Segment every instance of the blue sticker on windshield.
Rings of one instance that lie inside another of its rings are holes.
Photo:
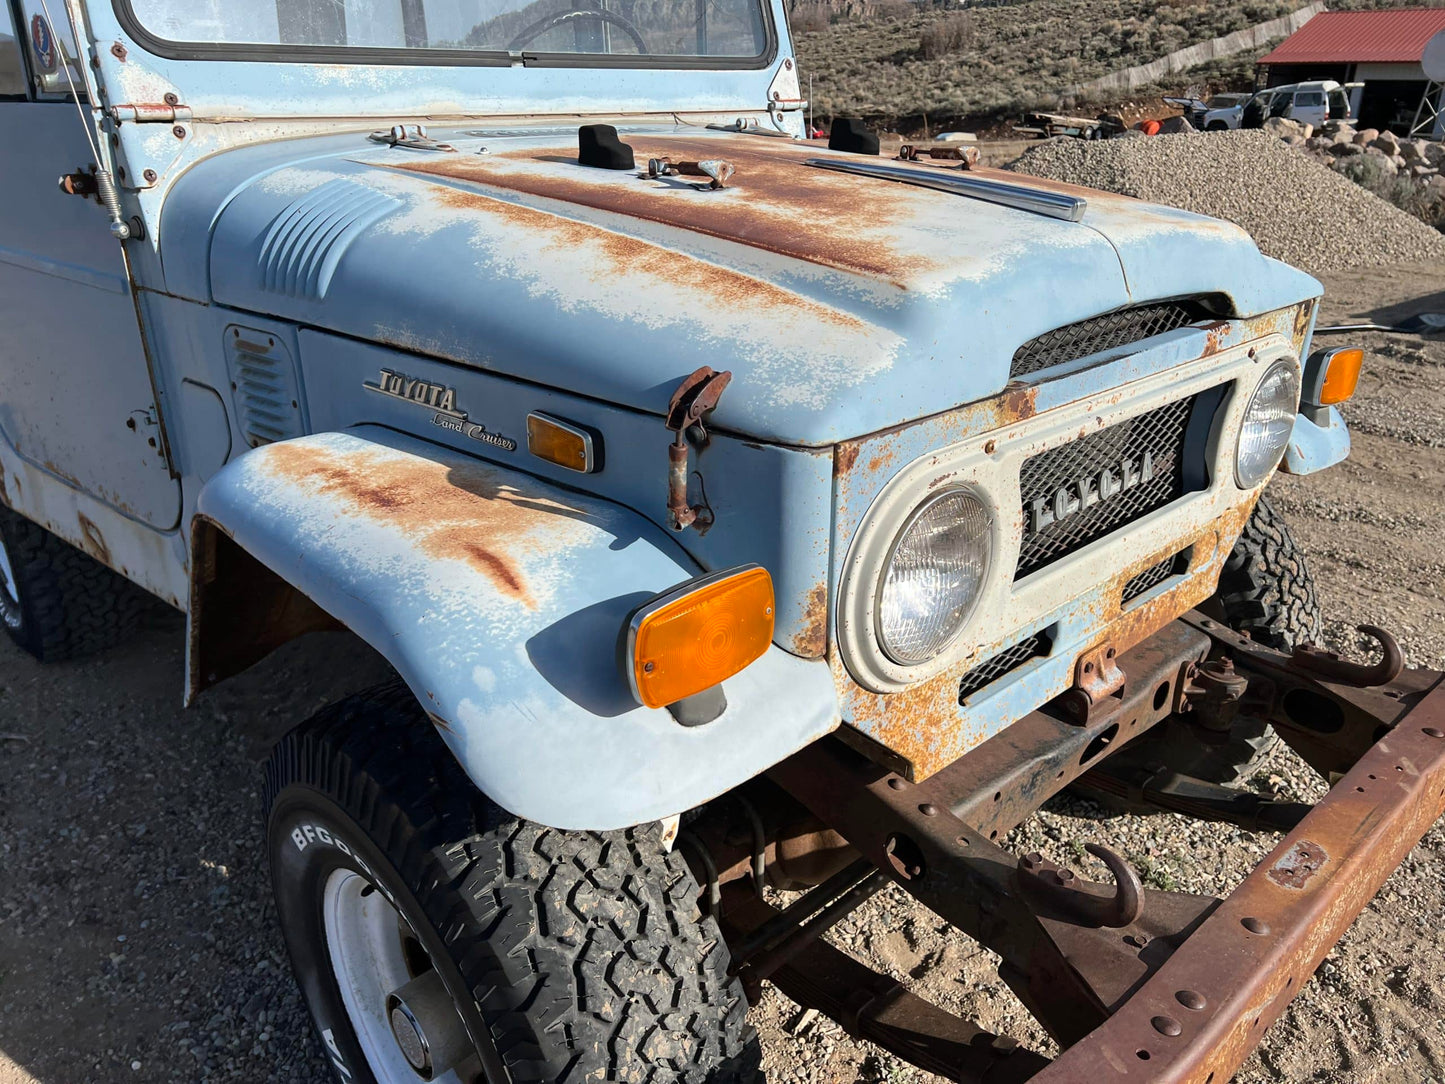
[[[31,38],[34,55],[37,67],[40,72],[49,73],[56,70],[56,55],[54,41],[50,27],[42,15],[37,13],[31,19]]]

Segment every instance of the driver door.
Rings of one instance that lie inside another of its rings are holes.
[[[168,530],[180,521],[180,488],[169,467],[126,261],[120,244],[109,234],[106,212],[93,200],[61,192],[58,178],[96,165],[84,124],[70,93],[65,66],[83,96],[85,87],[73,65],[76,49],[69,28],[51,28],[38,0],[0,0],[0,146],[0,259],[0,437],[33,466],[151,526]]]

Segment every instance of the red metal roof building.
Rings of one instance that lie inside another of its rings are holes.
[[[1322,79],[1364,84],[1351,90],[1352,114],[1361,127],[1392,128],[1403,134],[1430,111],[1421,111],[1422,98],[1430,85],[1421,63],[1427,42],[1445,28],[1445,8],[1401,8],[1363,11],[1327,11],[1316,15],[1257,63],[1257,85],[1277,86]],[[1444,104],[1434,91],[1430,100],[1436,105]]]
[[[1382,10],[1324,12],[1314,17],[1275,49],[1257,62],[1261,65],[1396,63],[1419,64],[1426,44],[1435,33],[1445,30],[1445,7]]]

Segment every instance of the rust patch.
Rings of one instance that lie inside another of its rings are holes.
[[[792,639],[793,653],[805,658],[819,658],[825,653],[827,645],[827,625],[828,611],[826,586],[820,582],[809,593],[803,620],[803,626]]]
[[[852,694],[849,698],[850,722],[912,766],[912,775],[916,780],[924,778],[955,760],[969,746],[968,735],[962,732],[958,701],[959,680],[970,664],[955,666],[932,678],[904,690],[888,694],[873,694],[849,682]]]
[[[337,455],[316,446],[276,445],[265,450],[267,469],[276,478],[342,499],[352,512],[404,532],[426,554],[434,559],[461,561],[488,579],[498,592],[531,609],[537,608],[533,590],[520,571],[523,557],[553,550],[557,536],[539,532],[539,511],[556,511],[559,525],[573,512],[566,507],[520,494],[501,481],[501,476],[482,464],[440,463],[413,457],[398,460],[380,453]]]
[[[847,474],[853,469],[860,451],[860,445],[856,443],[846,443],[838,445],[835,456],[834,471],[835,476],[842,476]]]
[[[453,729],[452,725],[445,719],[434,712],[428,711],[427,714],[429,719],[437,729],[445,733],[451,733]]]
[[[514,224],[536,236],[539,244],[549,242],[569,248],[590,245],[599,251],[602,261],[587,269],[595,278],[612,279],[624,274],[643,274],[659,278],[706,295],[709,304],[744,309],[756,314],[760,308],[774,310],[769,318],[794,319],[804,312],[818,321],[861,333],[867,329],[863,321],[850,314],[808,299],[761,279],[609,230],[489,196],[438,185],[434,199],[443,206],[456,210],[476,211]]]
[[[1036,412],[1036,402],[1038,389],[1036,385],[1017,386],[1011,385],[996,400],[995,417],[998,425],[1004,426],[1032,418]]]
[[[107,566],[111,565],[111,554],[102,533],[96,524],[82,513],[76,513],[82,541],[82,549],[91,556]]]
[[[1226,347],[1231,325],[1226,321],[1220,320],[1209,325],[1205,328],[1206,336],[1206,344],[1200,356],[1201,358],[1213,356]]]
[[[738,170],[728,194],[680,191],[675,186],[639,180],[633,185],[623,185],[576,165],[576,146],[521,149],[488,156],[461,156],[407,164],[396,168],[490,185],[690,230],[825,266],[881,278],[904,288],[912,277],[943,269],[932,260],[903,250],[888,227],[910,211],[937,210],[950,196],[805,166],[800,151],[706,138],[648,137],[631,140],[638,161],[665,156],[688,159],[724,157]]]
[[[1303,889],[1309,880],[1320,871],[1328,860],[1328,856],[1321,846],[1308,840],[1300,840],[1273,864],[1267,875],[1271,881],[1283,888],[1294,890]]]

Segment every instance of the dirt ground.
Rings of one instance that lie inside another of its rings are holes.
[[[169,616],[123,647],[95,660],[43,669],[0,641],[0,1084],[115,1084],[134,1081],[318,1082],[328,1079],[275,929],[262,856],[259,805],[260,765],[272,740],[314,707],[385,677],[385,665],[342,635],[319,636],[287,647],[250,673],[209,693],[190,711],[179,706],[184,645],[181,623]],[[1354,455],[1346,465],[1310,479],[1279,478],[1270,491],[1306,547],[1321,593],[1331,645],[1353,651],[1355,624],[1371,620],[1397,632],[1411,663],[1445,668],[1445,344],[1369,334],[1372,355],[1360,395],[1345,409],[1354,433]],[[1437,827],[1391,879],[1246,1065],[1244,1081],[1445,1082],[1445,829]],[[939,1002],[1047,1052],[1051,1046],[993,972],[991,956],[901,895],[884,892],[834,933],[835,940]],[[1218,892],[1232,887],[1271,846],[1271,838],[1171,817],[1110,817],[1085,802],[1061,798],[1009,841],[1077,865],[1083,842],[1105,841],[1129,857],[1155,887]],[[754,1012],[772,1082],[932,1081],[914,1070],[769,993]],[[1445,265],[1331,276],[1325,319],[1384,318],[1445,307]],[[1256,774],[1255,785],[1289,796],[1316,795],[1320,786],[1291,754],[1280,752]]]

